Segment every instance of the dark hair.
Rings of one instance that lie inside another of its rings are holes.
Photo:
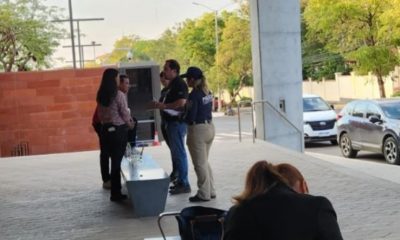
[[[118,89],[117,86],[115,79],[118,75],[119,74],[118,70],[111,68],[107,68],[103,73],[102,80],[99,88],[97,93],[97,97],[96,99],[97,103],[103,106],[107,107],[111,104],[112,100],[116,97]]]
[[[128,76],[124,74],[120,74],[119,79],[120,79],[120,83],[123,83],[124,79],[128,78]]]
[[[233,198],[233,201],[239,204],[244,201],[253,198],[262,194],[266,192],[270,186],[276,182],[279,182],[287,184],[287,182],[277,171],[273,165],[264,160],[255,163],[249,170],[246,177],[245,188],[241,194]]]
[[[180,66],[177,60],[173,59],[168,59],[167,61],[166,59],[166,64],[168,64],[169,68],[175,70],[176,70],[176,71],[179,76],[180,70]]]
[[[161,77],[159,78],[164,78],[165,74],[164,71],[161,71],[159,75]]]

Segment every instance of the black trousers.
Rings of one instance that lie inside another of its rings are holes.
[[[133,129],[129,129],[128,132],[128,142],[130,143],[131,147],[136,147],[136,143],[137,129],[138,122],[136,118],[133,117],[134,127]]]
[[[121,169],[121,162],[126,149],[127,141],[127,132],[128,128],[127,125],[116,126],[109,124],[103,124],[100,136],[101,160],[101,166],[102,176],[107,174],[105,171],[108,171],[108,157],[111,157],[111,173],[110,177],[111,181],[111,196],[117,196],[121,194],[121,177],[120,173]]]
[[[93,127],[97,134],[99,139],[100,151],[100,165],[101,175],[103,182],[107,182],[107,181],[111,180],[111,178],[109,168],[109,157],[110,157],[108,152],[106,153],[103,151],[101,151],[101,138],[102,124],[100,123],[96,123],[98,124],[94,124]]]
[[[161,122],[161,131],[164,139],[168,147],[170,147],[169,142],[169,138],[167,132],[167,124],[164,120],[162,121]],[[173,160],[172,162],[172,171],[170,175],[171,176],[176,177],[180,174],[178,174],[178,169],[175,162]],[[171,158],[172,160],[172,156],[171,154]]]

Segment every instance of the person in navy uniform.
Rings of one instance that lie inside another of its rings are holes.
[[[165,62],[163,69],[164,77],[171,82],[167,85],[169,90],[165,97],[164,102],[154,101],[153,106],[163,111],[163,114],[165,122],[165,126],[171,154],[172,160],[176,165],[178,171],[177,175],[177,179],[169,191],[171,195],[191,192],[191,190],[188,178],[188,163],[187,156],[184,144],[184,140],[187,130],[187,126],[183,118],[186,103],[188,96],[188,85],[179,77],[180,69],[180,65],[175,59],[170,59]]]
[[[195,195],[189,198],[189,202],[197,202],[208,201],[211,199],[216,197],[212,171],[208,159],[209,153],[215,134],[215,128],[212,122],[212,113],[213,97],[208,88],[206,80],[201,69],[192,66],[188,68],[186,73],[180,76],[186,78],[188,85],[192,90],[189,95],[188,99],[186,121],[188,125],[187,144],[192,160],[197,178],[198,191]]]

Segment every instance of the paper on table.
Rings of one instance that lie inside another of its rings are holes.
[[[167,113],[172,116],[177,116],[182,113],[179,111],[178,111],[171,109],[164,109],[163,111]]]

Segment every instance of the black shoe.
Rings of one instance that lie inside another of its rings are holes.
[[[191,191],[190,185],[185,186],[180,184],[179,185],[175,185],[172,189],[170,189],[169,193],[172,195],[184,193],[190,193]]]
[[[196,195],[189,198],[190,203],[191,202],[204,202],[209,201],[211,200],[205,199],[200,198],[198,195]]]
[[[178,181],[179,180],[176,180],[170,183],[173,185],[169,186],[170,189],[176,188],[175,187],[180,184]]]
[[[121,194],[113,196],[110,197],[110,201],[117,202],[122,201],[127,199],[127,195]]]
[[[178,180],[178,176],[177,173],[171,172],[170,177],[169,175],[170,181],[171,183],[172,181],[172,183],[177,181]]]

